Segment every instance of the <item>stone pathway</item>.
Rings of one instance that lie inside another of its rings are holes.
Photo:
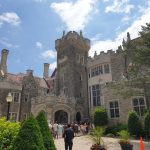
[[[71,150],[90,150],[91,144],[92,146],[92,141],[86,136],[82,136],[78,137],[75,137],[73,141],[73,149]],[[105,145],[107,145],[107,150],[121,150],[120,145],[118,143],[118,139],[110,138],[103,138]],[[65,150],[64,145],[64,139],[62,138],[58,139],[56,139],[55,142],[55,144],[57,148],[57,150]],[[132,140],[133,145],[134,143],[133,150],[140,150],[140,148],[139,141],[134,141]],[[145,142],[145,150],[150,150],[150,142]]]
[[[91,144],[92,146],[92,141],[86,136],[82,136],[78,137],[75,137],[73,141],[73,149],[71,150],[90,150]],[[113,140],[110,138],[103,138],[104,142],[107,146],[107,150],[121,150],[121,149],[116,139],[113,139]],[[61,137],[60,139],[56,139],[55,142],[57,149],[58,150],[64,150],[64,141]]]

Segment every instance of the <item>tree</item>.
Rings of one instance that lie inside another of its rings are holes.
[[[141,123],[139,119],[139,117],[135,111],[130,111],[128,115],[128,129],[131,135],[136,135],[138,137],[141,135],[142,131],[142,127]]]
[[[97,107],[94,112],[94,116],[93,114],[94,118],[93,117],[94,121],[94,125],[97,126],[103,126],[107,125],[108,121],[108,117],[106,109],[101,107]]]
[[[12,144],[16,137],[19,131],[20,127],[20,123],[13,122],[7,121],[6,122],[6,118],[0,118],[0,149],[12,149]]]
[[[144,128],[146,135],[146,136],[150,136],[150,110],[149,110],[145,113],[144,118]]]
[[[42,139],[42,134],[41,134],[39,126],[36,120],[33,115],[31,115],[26,119],[28,120],[25,120],[21,126],[20,130],[13,144],[13,150],[45,150],[44,146],[43,137]]]
[[[131,72],[133,71],[137,73],[133,75],[137,75],[136,76],[142,75],[142,76],[146,74],[143,74],[144,72],[149,70],[150,66],[150,23],[146,23],[146,26],[142,26],[142,30],[139,33],[139,35],[140,37],[136,39],[131,41],[128,37],[129,41],[128,39],[127,41],[124,45],[125,51],[126,49],[126,54],[130,59],[132,62],[132,67]]]
[[[123,97],[124,98],[128,98],[134,96],[145,96],[147,106],[150,106],[150,23],[147,23],[146,26],[142,26],[142,29],[139,33],[139,37],[135,39],[131,40],[130,35],[131,34],[127,33],[127,41],[123,40],[123,48],[124,68],[124,72],[123,74],[125,78],[121,81],[118,82],[120,83],[113,83],[108,86],[112,89],[113,89],[113,92]]]
[[[50,131],[46,117],[45,112],[41,111],[36,118],[37,121],[39,125],[41,133],[42,133],[44,143],[45,147],[46,150],[56,150],[56,149],[53,138]]]

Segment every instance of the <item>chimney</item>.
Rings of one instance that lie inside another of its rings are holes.
[[[9,50],[5,49],[3,49],[1,53],[1,57],[0,70],[3,70],[4,73],[7,73],[7,56],[9,52]]]
[[[28,75],[32,74],[33,76],[33,70],[29,69],[27,70],[26,71],[27,76]]]
[[[44,78],[48,78],[49,76],[49,63],[44,63],[44,75],[43,73]]]

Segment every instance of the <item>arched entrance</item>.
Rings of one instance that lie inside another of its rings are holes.
[[[63,111],[64,110],[60,110],[55,112],[55,117],[54,121],[58,123],[68,123],[68,116],[67,112]]]
[[[79,123],[81,120],[81,114],[82,113],[78,112],[76,114],[76,121]]]

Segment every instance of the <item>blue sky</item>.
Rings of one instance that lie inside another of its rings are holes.
[[[82,30],[84,36],[91,40],[91,48],[89,52],[89,56],[94,56],[93,55],[96,50],[98,55],[102,51],[106,51],[110,49],[116,49],[121,43],[123,38],[125,38],[127,32],[130,32],[132,38],[136,38],[141,28],[141,25],[145,25],[146,22],[150,22],[150,0],[0,0],[0,50],[5,48],[9,50],[8,63],[8,71],[12,73],[26,72],[27,69],[33,69],[35,75],[39,76],[43,76],[43,63],[45,62],[50,63],[50,71],[51,73],[56,66],[56,62],[55,39],[61,38],[63,30],[67,31],[74,30],[78,32]]]

